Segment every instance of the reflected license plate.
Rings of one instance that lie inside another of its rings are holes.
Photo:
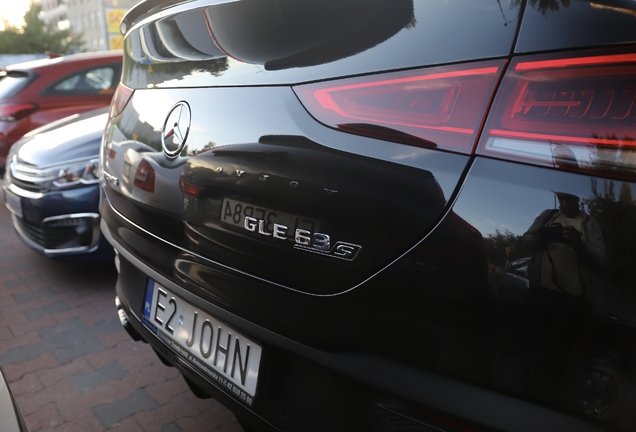
[[[262,349],[260,345],[223,322],[185,301],[154,281],[149,279],[146,289],[142,319],[143,324],[173,351],[179,355],[226,391],[249,406],[253,404],[257,389],[257,385]]]
[[[297,229],[303,229],[311,232],[315,232],[320,228],[320,224],[318,220],[307,218],[284,212],[254,205],[239,201],[225,198],[221,210],[221,221],[238,227],[245,228],[245,218],[248,217],[254,218],[259,221],[263,221],[263,225],[258,229],[266,232],[272,232],[274,223],[286,226],[291,234]],[[293,235],[288,238],[293,241]]]
[[[20,197],[19,197],[11,192],[5,188],[5,203],[8,209],[15,215],[20,218],[23,218],[23,213],[21,201]]]

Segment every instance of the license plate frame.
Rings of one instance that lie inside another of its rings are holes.
[[[23,220],[23,209],[22,205],[21,198],[13,193],[7,189],[5,189],[5,204],[11,213]]]
[[[257,391],[261,361],[263,352],[262,345],[219,319],[186,301],[152,279],[148,279],[142,315],[142,324],[169,348],[206,377],[217,384],[220,388],[248,406],[253,406]]]

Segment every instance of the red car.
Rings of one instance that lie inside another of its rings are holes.
[[[31,130],[56,120],[78,113],[109,105],[115,89],[120,81],[122,54],[118,50],[109,52],[87,53],[39,60],[7,66],[0,74],[0,170],[4,171],[7,155],[10,148],[18,139]]]

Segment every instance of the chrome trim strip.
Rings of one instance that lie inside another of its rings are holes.
[[[71,219],[78,219],[82,218],[86,219],[90,218],[93,219],[92,224],[92,235],[90,244],[86,246],[76,248],[56,249],[45,249],[45,253],[54,254],[68,253],[86,251],[94,251],[97,247],[99,240],[100,230],[99,226],[100,219],[100,215],[96,213],[76,213],[78,214],[73,214],[54,216],[43,219],[40,226],[42,227],[49,222]]]
[[[53,216],[45,218],[41,221],[41,226],[48,222],[52,221],[68,219],[88,218],[99,219],[100,215],[96,213],[78,213],[76,214],[72,214]]]
[[[6,185],[3,186],[4,189],[7,189],[14,194],[24,198],[36,200],[43,198],[45,194],[38,192],[34,192],[28,191],[18,187],[13,184],[9,184],[8,186]]]
[[[81,247],[58,249],[48,249],[35,242],[28,237],[15,219],[19,219],[14,215],[12,214],[13,225],[20,238],[30,247],[48,256],[58,256],[68,254],[80,253],[81,252],[90,253],[94,251],[98,248],[99,236],[100,233],[99,214],[93,222],[93,231],[90,245]],[[74,216],[72,215],[64,215],[60,217],[52,217],[55,218],[63,218],[66,216]]]
[[[31,166],[22,163],[18,161],[14,162],[17,166],[21,167],[20,170],[36,173],[44,170],[53,168],[58,166],[62,166],[86,161],[91,161],[95,159],[99,159],[99,154],[88,157],[84,157],[72,159],[60,162],[56,162],[52,164],[31,168]]]

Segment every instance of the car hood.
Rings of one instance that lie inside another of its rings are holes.
[[[24,163],[38,167],[45,167],[68,161],[94,157],[98,157],[102,134],[107,120],[107,115],[105,108],[80,115],[69,117],[37,130],[23,137],[16,145],[12,153],[16,155],[17,159]]]

